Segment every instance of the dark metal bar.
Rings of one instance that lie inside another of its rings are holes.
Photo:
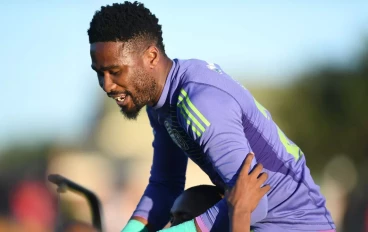
[[[59,190],[58,191],[62,190],[64,192],[65,190],[69,190],[78,194],[85,196],[91,208],[92,212],[92,222],[93,226],[101,232],[104,232],[103,218],[103,214],[101,202],[95,194],[89,190],[64,177],[60,175],[56,174],[52,174],[48,176],[48,180],[58,186]]]

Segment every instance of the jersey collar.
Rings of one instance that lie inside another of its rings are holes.
[[[155,106],[152,107],[156,110],[162,107],[166,101],[168,93],[170,88],[171,82],[174,72],[175,69],[177,65],[177,63],[176,59],[173,59],[172,61],[173,63],[170,71],[166,79],[165,85],[161,95],[159,99],[159,100]]]

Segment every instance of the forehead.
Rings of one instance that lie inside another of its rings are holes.
[[[98,42],[90,45],[90,50],[91,58],[93,63],[98,65],[99,66],[105,66],[118,63],[123,64],[128,64],[132,62],[134,58],[134,57],[131,52],[130,53],[126,47],[129,45],[123,42]]]

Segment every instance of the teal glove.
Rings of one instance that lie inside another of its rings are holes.
[[[149,232],[147,228],[146,228],[144,224],[137,220],[131,219],[133,220],[129,220],[129,221],[122,231],[120,232]]]
[[[190,232],[194,232],[198,231],[196,229],[195,223],[193,218],[192,220],[182,223],[176,226],[161,230],[159,232]]]

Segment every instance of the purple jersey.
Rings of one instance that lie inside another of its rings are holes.
[[[290,141],[272,119],[270,113],[259,103],[255,100],[251,93],[228,75],[217,65],[198,60],[179,60],[175,59],[160,98],[156,106],[146,107],[154,135],[153,145],[154,149],[153,162],[149,183],[143,196],[135,211],[133,216],[139,216],[147,219],[157,230],[163,228],[169,219],[169,211],[176,197],[183,192],[185,184],[185,176],[188,158],[194,161],[210,178],[215,185],[224,187],[233,186],[236,180],[240,168],[247,154],[252,150],[255,154],[254,165],[258,162],[263,164],[264,170],[269,176],[267,183],[271,186],[271,190],[261,201],[251,216],[251,224],[256,226],[261,223],[277,224],[282,229],[294,231],[314,231],[334,229],[334,224],[330,214],[325,205],[325,200],[311,176],[304,155],[297,145]],[[229,225],[227,207],[225,198],[201,215],[197,217],[196,221],[203,231],[228,231]]]

